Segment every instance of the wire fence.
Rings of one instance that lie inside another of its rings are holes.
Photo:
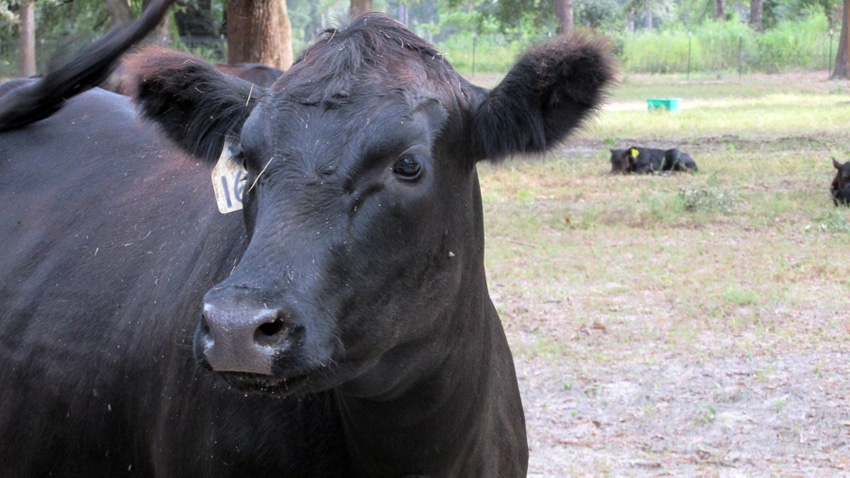
[[[36,66],[37,74],[42,75],[54,70],[71,59],[74,54],[97,39],[93,36],[89,38],[39,38],[36,42]],[[181,37],[163,46],[194,54],[214,63],[225,63],[227,56],[227,45],[225,39],[214,38]],[[17,38],[5,37],[0,37],[0,80],[17,77],[19,70],[19,42]]]
[[[689,75],[724,73],[777,73],[793,71],[832,71],[838,46],[838,35],[826,34],[791,37],[778,39],[759,34],[733,36],[727,35],[683,35],[678,36],[658,35],[622,35],[611,39],[622,70],[626,73],[675,73]],[[506,72],[521,52],[538,42],[546,40],[549,35],[528,35],[520,37],[497,34],[472,34],[467,32],[457,34],[441,42],[437,46],[458,71],[466,75]],[[40,75],[48,72],[69,59],[73,52],[90,43],[94,38],[77,39],[43,38],[36,42],[37,70]],[[175,39],[168,46],[175,49],[192,53],[215,63],[225,63],[227,58],[226,40],[222,38],[183,37]],[[18,75],[18,42],[16,38],[0,37],[0,78],[10,78]]]
[[[837,54],[838,36],[829,34],[778,38],[754,34],[747,36],[697,36],[657,37],[650,40],[635,38],[635,44],[619,44],[617,52],[625,71],[635,73],[680,73],[685,75],[704,73],[735,72],[739,74],[756,73],[779,73],[793,71],[831,71]]]

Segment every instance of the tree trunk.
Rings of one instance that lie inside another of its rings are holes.
[[[559,21],[556,33],[560,35],[567,35],[571,33],[573,29],[574,19],[573,4],[573,0],[556,0],[556,15]]]
[[[288,69],[293,63],[292,30],[287,7],[286,0],[279,0],[278,2],[280,9],[279,13],[281,46],[280,48],[281,62],[278,68],[284,70]]]
[[[172,15],[168,13],[153,32],[147,36],[146,41],[148,43],[152,43],[161,46],[166,47],[170,46],[171,42],[169,30],[169,19]],[[143,0],[143,9],[146,9],[152,0]]]
[[[354,18],[362,14],[372,11],[372,0],[350,0],[350,17]]]
[[[647,31],[651,31],[652,29],[652,23],[653,17],[651,8],[648,7],[646,11],[645,18],[645,27]]]
[[[280,5],[285,0],[227,0],[227,24],[228,64],[249,63],[260,63],[282,69],[288,68],[292,60],[289,20],[281,18],[285,11],[285,5]],[[286,32],[282,31],[285,20]]]
[[[753,29],[758,32],[762,32],[763,30],[762,14],[763,10],[763,0],[750,0],[750,24]]]
[[[715,19],[722,21],[726,21],[726,9],[725,0],[715,0]]]
[[[843,0],[843,7],[842,24],[838,50],[836,60],[835,68],[830,79],[846,79],[850,78],[850,49],[850,35],[848,35],[848,26],[850,26],[850,0]]]
[[[409,9],[408,5],[403,3],[399,3],[398,18],[399,22],[405,25],[408,25],[409,19]]]
[[[36,74],[35,48],[35,9],[34,0],[22,0],[20,10],[20,32],[19,55],[19,76],[24,77],[29,77]]]
[[[112,22],[113,26],[117,26],[125,24],[132,20],[133,18],[129,3],[125,0],[105,0],[106,7]]]

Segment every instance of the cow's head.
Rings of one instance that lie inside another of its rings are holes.
[[[208,291],[195,341],[195,356],[237,386],[274,392],[315,391],[346,384],[353,393],[381,393],[416,375],[418,369],[438,363],[476,329],[481,331],[487,292],[483,268],[483,225],[475,163],[521,153],[545,151],[563,139],[597,105],[613,71],[607,52],[599,43],[581,38],[563,39],[541,46],[525,55],[498,86],[490,91],[474,86],[458,75],[438,51],[393,20],[374,14],[361,17],[346,28],[325,33],[269,90],[223,75],[198,59],[172,52],[148,50],[132,60],[138,76],[136,98],[146,116],[161,124],[170,137],[190,153],[215,163],[226,140],[236,146],[237,161],[247,169],[243,212],[250,243],[233,275]]]
[[[634,170],[635,162],[635,156],[632,154],[633,148],[628,149],[611,149],[611,155],[610,160],[612,167],[611,173],[614,174],[625,173]]]
[[[846,162],[842,164],[832,158],[833,165],[837,172],[835,177],[832,182],[830,189],[835,205],[845,205],[850,204],[850,161]]]

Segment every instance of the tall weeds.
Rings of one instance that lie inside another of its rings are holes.
[[[621,65],[624,71],[636,73],[672,73],[703,72],[720,74],[761,72],[772,73],[805,70],[827,69],[830,63],[830,41],[832,41],[832,55],[837,47],[837,34],[833,39],[829,34],[828,20],[822,13],[813,12],[802,19],[780,23],[776,28],[760,33],[753,30],[747,25],[735,19],[724,22],[709,21],[688,31],[680,24],[659,32],[618,32],[612,39],[621,60]]]

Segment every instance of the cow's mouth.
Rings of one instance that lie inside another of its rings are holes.
[[[303,375],[285,378],[274,376],[240,372],[219,372],[219,375],[223,378],[233,387],[241,391],[277,395],[285,395],[296,392],[303,387],[308,377]]]

